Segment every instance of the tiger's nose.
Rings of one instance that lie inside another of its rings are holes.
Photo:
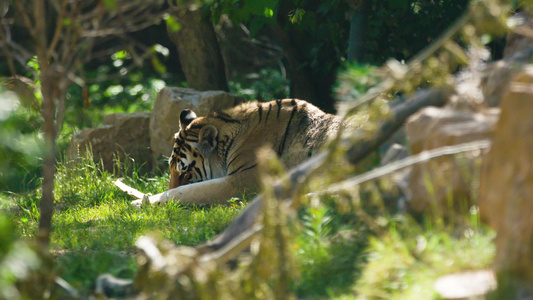
[[[180,186],[188,184],[189,182],[190,177],[185,173],[181,174],[179,174],[176,172],[171,172],[171,175],[169,185],[169,190],[172,189],[176,188]]]

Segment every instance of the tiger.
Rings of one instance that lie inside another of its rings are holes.
[[[169,188],[166,192],[153,196],[148,199],[151,204],[160,204],[170,201],[177,201],[181,204],[210,205],[227,204],[229,199],[242,197],[247,192],[258,192],[260,184],[257,169],[257,153],[260,148],[267,147],[275,151],[283,164],[288,168],[298,165],[316,153],[337,133],[342,122],[340,117],[326,113],[315,106],[303,100],[293,99],[281,99],[268,102],[246,102],[234,108],[212,112],[203,117],[199,117],[190,109],[183,110],[179,117],[179,131],[175,134],[173,148],[169,159],[170,177]],[[133,202],[134,205],[143,205],[143,200],[139,199]]]

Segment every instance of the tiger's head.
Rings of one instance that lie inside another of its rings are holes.
[[[215,174],[221,173],[216,166],[217,142],[218,130],[214,125],[206,123],[204,117],[198,117],[191,109],[186,109],[181,112],[179,120],[180,128],[179,132],[175,134],[173,149],[169,159],[170,175],[169,190],[183,185],[213,179]]]

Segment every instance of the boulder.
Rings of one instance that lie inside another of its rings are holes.
[[[494,264],[499,283],[517,284],[511,280],[517,280],[530,288],[533,293],[533,237],[533,219],[530,214],[533,210],[533,74],[533,64],[529,64],[519,75],[514,78],[501,104],[501,116],[495,130],[491,149],[484,159],[481,170],[480,183],[480,211],[482,219],[496,230],[496,253]]]
[[[451,211],[467,211],[472,204],[471,187],[478,171],[480,152],[472,152],[454,156],[444,156],[413,166],[409,175],[408,192],[410,200],[410,208],[416,212],[427,213],[444,217],[451,216]],[[499,108],[488,109],[485,113],[460,111],[450,108],[440,108],[430,107],[420,111],[409,119],[406,125],[409,148],[411,154],[417,154],[423,151],[475,141],[488,139],[498,118]]]
[[[244,101],[244,98],[222,91],[206,91],[202,92],[186,88],[166,87],[159,92],[152,111],[150,119],[150,143],[152,151],[153,162],[156,168],[162,166],[172,149],[174,135],[179,129],[179,116],[182,110],[187,109],[192,109],[199,116],[203,116],[212,111],[224,109],[232,107]]]
[[[482,77],[482,89],[486,102],[490,106],[498,106],[501,98],[506,91],[510,81],[522,70],[523,66],[530,62],[533,57],[533,38],[531,35],[523,34],[523,30],[530,31],[533,29],[533,15],[518,14],[510,18],[510,22],[518,24],[516,31],[512,31],[507,35],[506,46],[504,50],[504,55],[503,59],[488,65],[484,71]],[[521,31],[521,33],[516,32]]]
[[[146,112],[137,112],[128,114],[118,113],[107,116],[104,121],[104,125],[96,128],[87,128],[80,131],[75,134],[71,142],[69,151],[71,155],[77,155],[85,153],[88,148],[92,149],[93,159],[97,161],[101,160],[105,169],[112,172],[114,163],[117,158],[123,162],[131,159],[140,167],[145,170],[151,170],[152,164],[152,155],[150,147],[150,138],[149,134],[150,114]]]

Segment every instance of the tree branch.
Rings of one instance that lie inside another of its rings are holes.
[[[63,24],[64,23],[63,19],[66,13],[67,6],[69,2],[70,1],[64,0],[58,12],[58,22],[56,22],[56,26],[54,32],[52,40],[48,49],[46,57],[48,61],[51,59],[52,54],[53,54],[62,34]]]
[[[25,26],[28,31],[33,39],[36,40],[37,34],[29,16],[25,8],[21,3],[21,1],[14,1],[14,5],[15,4],[18,11],[21,15]]]
[[[453,155],[461,153],[479,150],[486,149],[492,144],[489,140],[481,140],[472,142],[438,148],[421,152],[421,153],[396,161],[373,170],[346,180],[328,186],[325,190],[315,193],[311,193],[312,195],[323,196],[334,194],[361,184],[393,173],[416,164],[422,163],[438,157]]]

